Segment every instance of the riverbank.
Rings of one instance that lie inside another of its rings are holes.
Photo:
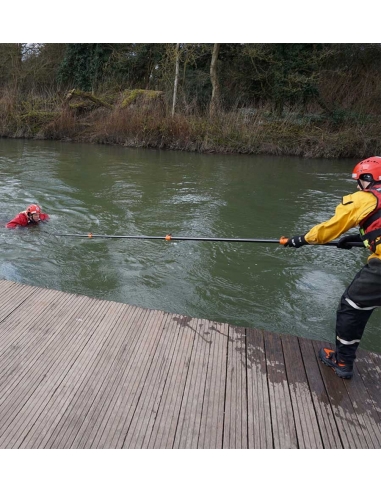
[[[327,115],[319,114],[303,114],[296,112],[286,112],[280,117],[276,117],[267,110],[243,109],[228,113],[218,112],[212,117],[191,112],[171,115],[162,92],[135,90],[112,94],[95,95],[74,90],[63,96],[42,97],[31,95],[20,103],[4,95],[0,100],[0,137],[16,138],[45,139],[117,145],[131,147],[167,149],[205,153],[286,155],[313,158],[358,158],[381,153],[381,118],[345,112]]]

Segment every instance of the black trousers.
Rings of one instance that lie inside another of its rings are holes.
[[[373,258],[357,273],[352,282],[347,288],[342,296],[337,310],[336,327],[336,345],[337,359],[347,364],[352,365],[356,357],[355,354],[361,340],[366,324],[370,317],[375,307],[381,306],[381,259]]]

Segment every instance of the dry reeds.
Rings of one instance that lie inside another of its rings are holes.
[[[2,136],[65,140],[121,145],[133,147],[144,147],[213,153],[233,153],[287,155],[311,157],[362,157],[366,154],[381,154],[381,141],[380,122],[378,117],[369,118],[352,112],[340,112],[325,116],[320,114],[300,115],[297,111],[285,113],[282,118],[275,117],[269,110],[248,108],[227,112],[219,110],[211,116],[206,112],[204,116],[187,109],[172,116],[170,108],[162,98],[144,99],[138,91],[140,100],[124,92],[113,98],[113,103],[106,106],[97,106],[87,101],[68,104],[63,96],[30,94],[22,103],[16,101],[12,92],[0,94],[0,132]]]

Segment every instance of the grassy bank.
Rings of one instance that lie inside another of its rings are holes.
[[[219,112],[211,117],[190,112],[172,115],[161,92],[135,90],[112,94],[94,95],[77,91],[62,96],[52,95],[43,97],[31,94],[20,102],[9,94],[3,94],[0,100],[0,137],[46,139],[119,145],[133,147],[143,147],[211,153],[235,153],[300,156],[312,158],[338,158],[342,157],[359,158],[369,155],[381,155],[381,117],[369,116],[344,112],[328,115],[316,114],[302,115],[296,111],[285,113],[280,117],[275,117],[267,110],[239,110],[228,113]]]

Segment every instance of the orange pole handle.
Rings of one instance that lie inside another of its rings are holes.
[[[289,238],[288,238],[284,236],[282,236],[279,241],[279,242],[281,245],[285,245],[287,242]]]

